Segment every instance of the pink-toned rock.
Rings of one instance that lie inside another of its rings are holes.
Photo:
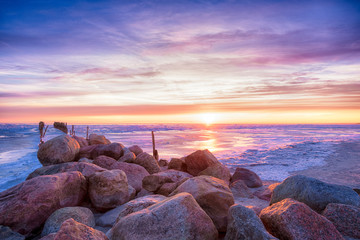
[[[105,144],[110,144],[111,142],[107,139],[106,139],[104,135],[90,134],[89,137],[89,141],[90,145]]]
[[[169,163],[168,162],[168,161],[164,159],[160,159],[159,162],[159,166],[162,167],[167,167]]]
[[[254,198],[254,196],[250,189],[247,186],[242,180],[238,180],[230,184],[230,188],[234,196],[234,197],[247,198]]]
[[[261,180],[258,175],[254,172],[245,168],[236,168],[235,172],[232,177],[230,182],[234,182],[238,180],[243,180],[248,187],[253,188],[260,187],[263,185]]]
[[[128,149],[136,155],[136,156],[140,154],[141,153],[143,153],[143,150],[138,145],[134,145],[128,148]]]
[[[137,156],[133,163],[137,164],[143,167],[151,174],[153,174],[161,171],[160,167],[156,159],[152,156],[147,153],[143,152],[138,155]]]
[[[220,179],[208,176],[197,176],[189,179],[180,185],[175,191],[170,194],[171,197],[179,193],[184,192],[190,193],[209,216],[213,221],[216,227],[220,232],[226,232],[228,211],[230,206],[234,204],[234,199],[233,195],[226,182]]]
[[[254,192],[254,195],[260,199],[267,201],[269,201],[270,202],[272,194],[272,191],[268,188],[264,188],[266,189],[260,189]]]
[[[101,144],[96,146],[91,152],[91,158],[94,159],[99,156],[102,155],[103,155],[116,159],[118,159],[123,155],[124,151],[123,152],[124,147],[122,144],[118,143],[112,143],[110,144]]]
[[[210,166],[204,170],[197,174],[200,175],[205,175],[215,177],[223,180],[229,183],[230,181],[231,176],[230,171],[227,167],[220,163],[219,164],[215,164]]]
[[[77,161],[79,162],[92,163],[93,163],[93,160],[88,158],[83,158],[85,157],[81,158]]]
[[[74,139],[68,135],[64,134],[49,140],[44,143],[40,145],[37,155],[38,159],[43,166],[45,166],[62,163],[74,161],[78,157],[80,146],[78,142]]]
[[[95,240],[108,240],[107,236],[102,232],[87,226],[74,220],[75,219],[69,218],[71,219],[66,220],[61,226],[60,230],[56,233],[53,239],[56,240],[90,240],[88,239]]]
[[[143,188],[149,191],[154,192],[155,192],[160,189],[163,184],[168,183],[175,183],[179,182],[185,178],[189,178],[193,177],[190,174],[183,172],[175,170],[168,170],[161,172],[157,173],[144,177],[142,184],[143,184]]]
[[[26,181],[0,193],[0,225],[8,226],[13,230],[22,234],[29,236],[31,232],[41,227],[49,216],[55,211],[60,208],[79,205],[85,196],[87,189],[87,185],[85,177],[79,172],[66,172],[53,175],[40,176]]]
[[[125,172],[127,176],[128,182],[132,187],[136,189],[137,192],[141,191],[142,187],[142,182],[143,178],[149,175],[149,174],[145,168],[139,165],[130,163],[123,162],[119,162],[114,159],[104,156],[99,156],[94,160],[94,164],[96,164],[100,166],[109,170],[117,169],[121,170]]]
[[[221,163],[216,159],[216,158],[210,151],[206,149],[207,150],[199,150],[185,157],[185,163],[187,168],[187,172],[188,172],[194,176],[197,176],[199,173],[207,168],[212,165]]]
[[[351,238],[360,239],[360,208],[350,205],[331,203],[326,206],[326,207],[322,214],[324,216],[333,223],[339,232],[346,236]]]
[[[72,138],[73,138],[79,143],[80,147],[84,147],[89,145],[88,141],[84,138],[79,136],[72,136]]]
[[[305,204],[289,198],[287,198],[266,208],[261,211],[260,217],[266,228],[271,234],[280,239],[288,239],[292,240],[303,239],[309,239],[326,240],[331,239],[338,240],[343,240],[343,238],[332,223],[324,217],[318,214]]]
[[[116,223],[117,219],[119,220],[124,217],[130,214],[144,209],[161,201],[166,199],[167,198],[161,195],[149,195],[147,196],[141,197],[130,201],[109,211],[105,213],[96,220],[96,224],[103,227],[111,227]]]
[[[80,172],[87,178],[89,177],[96,172],[107,170],[96,165],[91,163],[81,162],[68,162],[70,163],[65,163],[53,165],[42,167],[37,169],[28,175],[27,180],[43,175],[52,175],[57,173],[74,171],[78,171]]]
[[[91,202],[96,209],[100,210],[104,210],[114,208],[129,201],[129,191],[127,179],[126,174],[121,170],[106,170],[108,171],[98,172],[94,173],[89,179],[89,189],[88,191]]]
[[[128,151],[126,152],[125,152],[123,156],[118,159],[118,161],[123,162],[130,162],[128,163],[134,162],[135,158],[136,160],[136,155],[132,152]]]
[[[142,239],[153,240],[165,239],[174,240],[178,239],[189,240],[197,239],[216,240],[218,236],[217,230],[209,217],[201,208],[192,196],[187,193],[181,193],[172,197],[168,198],[145,209],[128,215],[120,219],[108,233],[109,239],[113,240],[117,239],[136,240]]]
[[[186,163],[185,165],[185,160],[183,159],[176,158],[172,158],[169,163],[168,168],[168,169],[172,169],[180,171],[182,171],[186,172],[187,170]]]
[[[88,145],[90,146],[85,146],[80,148],[79,153],[79,158],[85,158],[92,159],[91,154],[91,152],[99,145]]]

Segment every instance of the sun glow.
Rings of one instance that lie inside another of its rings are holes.
[[[209,126],[215,123],[218,119],[217,115],[213,113],[203,113],[199,115],[200,118],[202,123],[203,123],[207,126]]]

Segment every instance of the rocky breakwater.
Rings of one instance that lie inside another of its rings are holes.
[[[137,145],[126,147],[120,143],[112,143],[102,135],[91,134],[89,140],[76,136],[63,135],[49,140],[40,146],[38,154],[39,161],[45,166],[32,172],[25,182],[0,193],[0,239],[39,239],[43,240],[58,239],[134,239],[138,240],[179,239],[228,239],[328,239],[359,238],[360,196],[350,188],[331,185],[302,176],[289,177],[281,183],[272,184],[262,181],[257,174],[247,169],[238,168],[232,176],[229,169],[224,165],[208,150],[198,150],[180,159],[171,159],[168,165],[159,163],[154,157],[144,151]]]

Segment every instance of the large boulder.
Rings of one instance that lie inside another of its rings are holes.
[[[103,156],[99,156],[94,160],[94,164],[95,164],[106,169],[111,170],[118,169],[123,171],[127,174],[128,184],[135,188],[137,192],[141,191],[142,187],[142,182],[143,178],[149,175],[148,171],[143,167],[139,165],[130,163],[123,162],[119,162],[109,157]]]
[[[72,136],[79,144],[81,149],[81,147],[84,147],[89,145],[88,141],[84,138],[79,136]]]
[[[155,240],[161,239],[172,240],[177,240],[181,239],[186,240],[200,239],[215,240],[218,236],[215,226],[209,217],[201,208],[190,194],[186,193],[182,193],[169,198],[168,198],[145,209],[128,215],[120,219],[108,233],[109,239],[113,240],[117,239],[136,240],[140,239]]]
[[[221,232],[225,232],[227,227],[227,217],[230,206],[234,204],[234,199],[233,195],[226,182],[220,179],[208,176],[197,176],[189,179],[176,188],[176,190],[169,195],[172,196],[182,192],[186,192],[191,194],[196,200],[199,204],[210,217],[213,221],[217,229]]]
[[[161,188],[163,184],[168,183],[176,183],[181,181],[186,178],[190,178],[193,176],[187,173],[175,170],[167,170],[162,172],[157,173],[144,177],[143,182],[143,188],[149,191],[154,192],[155,192]]]
[[[167,198],[161,195],[149,195],[147,196],[141,197],[130,201],[109,211],[105,213],[100,217],[96,220],[96,224],[103,227],[112,227],[115,223],[117,219],[121,220],[120,219],[134,212],[136,212],[144,209],[161,201],[166,199]]]
[[[9,227],[0,225],[0,239],[5,240],[25,240],[25,236],[22,235],[16,232],[12,231]]]
[[[220,164],[220,163],[216,158],[210,151],[206,149],[207,150],[198,150],[191,154],[185,157],[185,163],[187,168],[187,172],[188,172],[194,176],[197,176],[200,172],[204,170],[210,166],[216,164]]]
[[[64,134],[49,140],[44,143],[40,145],[37,155],[38,159],[43,166],[51,165],[56,164],[67,162],[75,161],[79,153],[80,147],[79,143],[68,135]]]
[[[230,170],[225,166],[223,164],[219,163],[220,164],[214,164],[210,166],[204,170],[198,173],[198,175],[205,175],[215,177],[223,180],[229,183],[231,178]]]
[[[107,139],[106,139],[104,135],[92,134],[90,134],[89,137],[89,141],[90,145],[105,144],[110,144],[111,142]]]
[[[341,204],[329,203],[326,207],[322,214],[324,216],[333,223],[339,232],[344,235],[351,238],[360,239],[360,208],[349,205]]]
[[[124,147],[122,144],[118,143],[112,143],[110,144],[100,144],[95,147],[91,152],[91,158],[94,159],[99,156],[102,155],[103,155],[116,159],[118,159],[123,155],[124,151],[123,152]]]
[[[46,237],[41,239],[51,240],[49,239],[60,240],[90,240],[88,239],[95,240],[108,240],[107,236],[102,232],[83,224],[78,222],[71,218],[65,221],[64,221],[61,227],[57,233],[50,237],[51,238],[46,239]]]
[[[305,204],[289,198],[287,198],[264,209],[260,212],[260,217],[266,228],[271,234],[280,239],[319,239],[326,240],[330,239],[339,240],[343,240],[342,236],[331,222],[324,217],[318,214]]]
[[[172,158],[169,163],[168,168],[168,169],[172,169],[180,171],[182,171],[186,172],[187,170],[186,163],[185,165],[185,160],[183,159],[176,158]]]
[[[133,163],[137,164],[143,167],[151,174],[153,174],[161,171],[160,167],[157,161],[154,157],[147,153],[143,152],[136,156],[136,157]]]
[[[111,209],[123,204],[128,201],[130,196],[126,174],[121,170],[106,170],[108,171],[98,172],[94,173],[89,179],[89,189],[88,191],[91,202],[96,209],[101,210]]]
[[[80,172],[87,178],[89,177],[96,172],[107,170],[96,165],[91,163],[81,162],[68,162],[70,163],[65,163],[47,166],[39,168],[30,173],[26,180],[32,179],[32,178],[44,175],[52,175],[57,173],[74,171],[78,171]]]
[[[252,188],[261,187],[263,184],[259,176],[254,172],[248,169],[244,168],[236,168],[235,172],[232,177],[230,182],[234,182],[238,180],[243,180],[248,187]]]
[[[134,145],[128,148],[128,149],[136,155],[136,156],[144,152],[143,151],[138,145]]]
[[[40,176],[26,181],[0,193],[0,225],[4,225],[9,226],[13,230],[24,235],[30,235],[31,232],[41,227],[49,216],[55,211],[60,208],[79,205],[85,196],[87,191],[87,185],[85,177],[81,173],[76,171],[77,172],[68,172],[51,175]]]
[[[95,225],[95,219],[94,215],[91,211],[90,209],[83,207],[66,207],[57,210],[53,213],[50,216],[46,221],[44,227],[42,231],[41,236],[45,236],[50,234],[52,233],[56,233],[60,228],[63,222],[70,218],[71,218],[78,222],[86,225],[90,227],[94,227]]]
[[[236,205],[231,206],[229,210],[227,231],[226,232],[225,240],[240,240],[244,239],[251,240],[265,240],[276,239],[268,233],[265,228],[263,224],[254,211],[250,209],[239,204],[234,204]]]
[[[360,196],[354,191],[349,187],[332,184],[329,184],[313,178],[301,175],[297,175],[286,178],[281,184],[279,184],[274,190],[271,198],[270,205],[280,201],[286,198],[291,198],[306,204],[314,210],[320,212],[330,203],[339,203],[351,205],[355,206],[360,207]]]

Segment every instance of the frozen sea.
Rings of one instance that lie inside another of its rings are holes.
[[[120,142],[127,147],[136,144],[142,147],[145,152],[152,153],[151,131],[155,131],[156,145],[160,158],[169,160],[175,157],[183,157],[199,149],[209,149],[216,157],[233,171],[239,166],[248,168],[254,171],[263,179],[281,181],[288,176],[292,171],[303,170],[313,166],[319,166],[325,164],[325,158],[334,152],[335,145],[343,141],[360,141],[360,125],[231,125],[215,125],[211,126],[182,124],[159,124],[157,125],[89,125],[90,133],[103,134],[113,142]],[[25,180],[28,174],[41,166],[36,156],[39,140],[38,125],[24,125],[0,124],[0,191],[3,191]],[[63,133],[50,126],[46,135],[45,140],[52,138]],[[76,135],[86,137],[86,125],[75,125]]]

